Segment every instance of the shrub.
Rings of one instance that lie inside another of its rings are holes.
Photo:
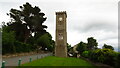
[[[81,42],[77,45],[76,49],[80,54],[84,51],[86,50],[87,46],[87,44],[83,42]]]
[[[32,45],[24,43],[17,41],[15,43],[16,52],[18,53],[25,52],[29,52],[33,50],[32,47]]]
[[[110,49],[98,49],[93,51],[92,51],[90,55],[90,59],[94,61],[100,62],[106,64],[110,65],[114,65],[114,61],[116,54],[116,52]]]
[[[89,59],[93,61],[97,61],[97,53],[96,53],[99,49],[92,51],[89,52]]]
[[[119,68],[120,62],[120,52],[118,52],[115,58],[114,64],[116,65],[113,67],[118,68]]]
[[[89,56],[89,51],[84,51],[82,54],[83,57],[88,58]]]
[[[10,32],[4,31],[3,30],[2,37],[2,54],[13,53],[17,52],[15,50],[14,44],[15,40],[15,34],[14,36],[15,32],[11,31]]]
[[[48,33],[45,34],[39,37],[38,38],[35,43],[39,46],[42,46],[42,50],[45,50],[46,47],[48,51],[53,51],[53,46],[54,48],[53,41],[50,34]]]

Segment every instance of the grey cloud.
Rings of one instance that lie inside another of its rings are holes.
[[[101,39],[99,39],[99,41],[103,41],[115,39],[118,40],[118,36],[113,35],[109,37],[105,37]]]
[[[75,37],[76,38],[75,41],[73,41],[69,42],[74,44],[80,39],[78,39],[79,35],[86,34],[92,34],[89,32],[94,32],[95,34],[97,30],[98,31],[102,30],[105,34],[105,37],[103,34],[104,38],[100,40],[114,39],[117,37],[115,36],[109,37],[111,36],[106,36],[107,33],[110,32],[116,33],[117,27],[115,22],[110,22],[115,20],[113,19],[114,17],[116,22],[116,19],[117,15],[115,14],[117,10],[118,9],[114,9],[117,8],[117,2],[115,3],[116,5],[112,4],[115,2],[107,0],[106,1],[104,0],[97,0],[99,1],[94,0],[93,3],[91,0],[87,0],[87,2],[84,0],[80,0],[76,1],[72,0],[59,0],[61,1],[53,0],[48,1],[42,0],[36,0],[38,1],[29,0],[30,3],[34,6],[34,5],[39,6],[39,7],[42,11],[43,13],[44,11],[45,15],[47,18],[46,22],[44,24],[48,26],[48,28],[47,30],[51,33],[54,38],[55,36],[55,12],[56,10],[60,11],[63,10],[67,11],[67,15],[68,15],[67,19],[68,19],[67,25],[68,25],[67,29],[69,33],[69,34],[75,32],[78,36]],[[2,12],[6,14],[11,7],[12,9],[12,7],[17,9],[21,5],[22,5],[27,1],[20,1],[18,0],[19,2],[13,0],[5,2],[5,3],[2,3],[2,0],[1,1],[0,5]],[[100,19],[101,20],[101,18],[105,18],[103,19],[108,20],[107,22],[102,20],[102,21],[96,21],[96,19]],[[91,23],[89,20],[91,20],[92,16],[94,20],[92,21],[95,21]],[[74,35],[71,35],[68,40],[69,41],[74,37],[72,37],[70,37]],[[3,2],[6,1],[4,0],[3,0]],[[103,16],[107,15],[106,16],[106,17]],[[85,35],[83,36],[88,36],[86,35]],[[115,42],[114,42],[112,43],[117,43]],[[5,4],[10,4],[8,5]],[[108,18],[110,17],[111,19]],[[87,23],[85,22],[88,21]],[[84,39],[83,37],[82,39]],[[112,3],[109,3],[110,2]],[[109,22],[111,23],[108,23]]]
[[[81,32],[88,32],[99,31],[103,30],[101,31],[110,32],[108,31],[116,32],[117,30],[117,26],[113,24],[106,23],[102,23],[96,22],[97,23],[92,23],[84,25],[79,27],[80,26],[74,28],[78,30]]]

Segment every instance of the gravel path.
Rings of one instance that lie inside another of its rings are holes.
[[[30,61],[30,58],[32,58],[32,60],[37,60],[35,59],[42,58],[47,56],[51,56],[53,54],[51,53],[48,53],[44,54],[39,54],[35,55],[23,56],[14,57],[8,58],[3,58],[2,61],[5,61],[5,66],[18,66],[18,60],[21,59],[21,62],[22,64]]]

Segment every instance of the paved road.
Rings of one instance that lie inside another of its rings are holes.
[[[52,54],[53,53],[48,53],[46,54],[40,54],[27,56],[23,56],[10,58],[3,58],[2,61],[5,61],[5,66],[18,66],[18,60],[21,59],[23,61],[21,62],[22,64],[30,61],[30,58],[32,58],[32,60],[36,60],[38,58],[42,58],[46,56],[51,56]]]

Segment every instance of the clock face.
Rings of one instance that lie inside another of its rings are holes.
[[[60,33],[58,37],[59,37],[59,40],[62,40],[63,38],[62,34]]]
[[[63,36],[59,36],[59,40],[63,40]]]
[[[62,21],[64,19],[61,17],[59,17],[59,21]]]

